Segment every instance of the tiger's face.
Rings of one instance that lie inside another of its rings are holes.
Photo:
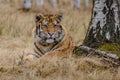
[[[37,15],[36,18],[36,36],[38,39],[40,43],[49,44],[57,43],[61,41],[62,40],[64,36],[64,32],[62,26],[61,25],[62,15]]]

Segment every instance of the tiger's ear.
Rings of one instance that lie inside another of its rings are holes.
[[[61,22],[63,18],[63,15],[62,14],[58,14],[57,17]]]
[[[35,21],[37,22],[44,16],[41,14],[37,14],[36,17]]]

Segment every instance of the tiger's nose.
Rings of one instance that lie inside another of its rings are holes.
[[[51,32],[47,33],[51,36],[55,33],[49,33]]]

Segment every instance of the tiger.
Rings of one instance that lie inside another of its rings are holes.
[[[52,56],[57,57],[66,57],[70,55],[71,55],[75,45],[73,40],[72,40],[71,36],[69,36],[67,32],[65,27],[61,24],[61,22],[63,18],[64,17],[60,14],[53,14],[55,15],[51,14],[43,15],[44,14],[40,14],[36,15],[36,20],[35,18],[36,22],[35,20],[36,25],[33,31],[34,39],[34,54],[28,54],[24,56],[23,55],[23,60],[34,60],[34,58],[38,58],[43,57],[43,58],[54,57]]]

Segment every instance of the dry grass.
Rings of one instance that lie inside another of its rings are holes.
[[[17,9],[21,7],[18,3],[19,0],[9,0],[3,1],[5,0],[0,0],[0,80],[120,80],[120,68],[116,69],[113,69],[106,65],[100,62],[100,60],[96,58],[84,58],[80,57],[78,58],[72,57],[63,59],[59,59],[55,58],[48,60],[43,60],[32,62],[28,64],[21,66],[16,66],[15,61],[22,52],[24,50],[28,51],[32,51],[33,44],[32,29],[35,25],[34,21],[34,17],[36,13],[34,6],[30,12],[24,12],[20,10]],[[63,13],[63,24],[67,29],[68,32],[73,38],[76,43],[81,44],[84,39],[88,24],[89,24],[91,14],[90,10],[86,11],[81,10],[75,11],[70,8],[72,7],[66,8],[65,7],[69,5],[65,3],[67,0],[65,1],[63,0],[62,3],[59,3],[59,6],[63,4],[65,5],[59,8],[61,9],[55,11],[59,12],[59,11]],[[52,9],[48,11],[54,13]],[[45,11],[40,9],[40,10],[44,12],[48,10],[46,9]],[[72,2],[70,2],[71,7],[72,6]],[[47,8],[48,6],[44,7]]]

